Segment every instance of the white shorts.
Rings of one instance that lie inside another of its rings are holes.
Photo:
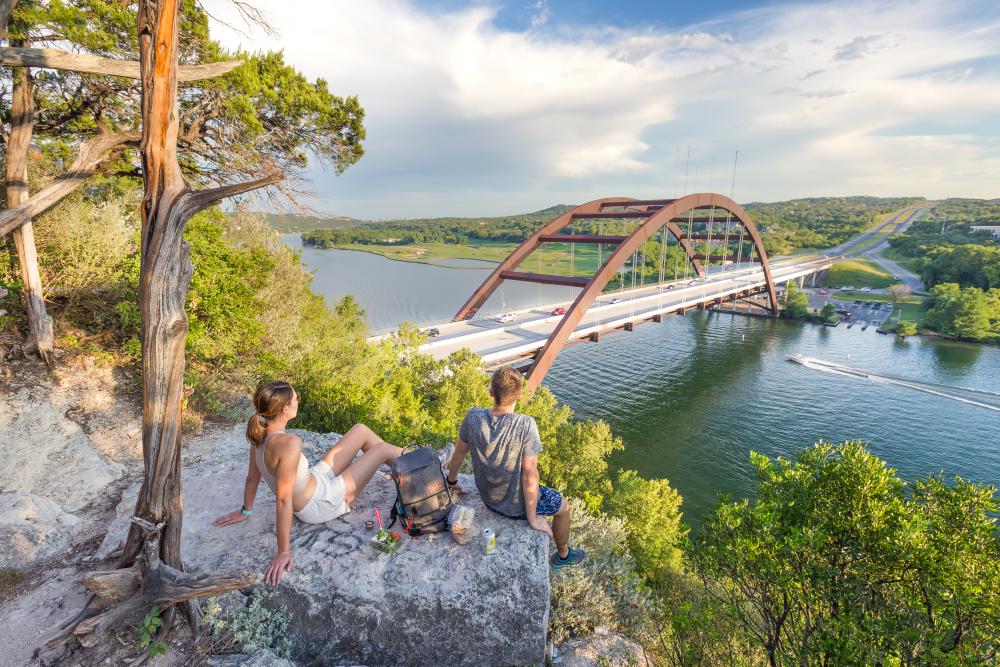
[[[327,463],[321,460],[311,468],[310,472],[316,480],[316,486],[312,497],[302,509],[294,513],[296,517],[304,522],[312,524],[323,523],[338,517],[350,511],[350,507],[345,500],[346,489],[343,478],[335,474]]]

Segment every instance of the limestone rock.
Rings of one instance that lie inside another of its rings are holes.
[[[461,501],[475,508],[479,525],[492,527],[497,535],[497,553],[483,556],[476,541],[460,547],[446,534],[413,538],[403,535],[403,548],[393,555],[380,554],[367,543],[372,534],[362,527],[377,506],[387,518],[396,493],[388,476],[378,472],[357,500],[355,511],[325,524],[307,525],[295,519],[292,530],[293,571],[286,575],[279,589],[279,600],[292,611],[293,655],[305,664],[336,665],[519,665],[543,662],[549,600],[548,537],[529,528],[526,522],[507,519],[484,508],[470,476],[461,480],[468,491]],[[275,553],[274,498],[261,483],[252,519],[222,529],[211,526],[212,519],[239,506],[247,467],[247,448],[241,429],[233,428],[229,440],[220,437],[216,453],[206,452],[199,463],[183,470],[184,499],[183,556],[190,569],[204,570],[238,567],[264,569]],[[136,484],[124,494],[117,519],[100,550],[109,554],[122,542],[138,489]],[[303,439],[305,454],[312,464],[339,436],[293,431]]]
[[[294,667],[294,663],[286,659],[278,657],[266,649],[259,649],[250,654],[237,654],[212,656],[208,662],[209,667]]]
[[[561,667],[652,667],[654,663],[648,658],[640,645],[618,634],[593,635],[565,641],[559,648],[559,655],[555,662]]]
[[[104,428],[103,418],[118,415],[112,382],[77,371],[42,383],[24,382],[7,393],[0,394],[0,458],[4,463],[0,468],[0,567],[23,568],[66,551],[74,538],[96,529],[94,522],[87,522],[87,509],[94,504],[109,505],[113,500],[116,482],[125,474],[125,467],[97,449],[92,441],[90,428]]]

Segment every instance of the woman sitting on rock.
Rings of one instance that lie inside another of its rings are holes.
[[[350,506],[381,464],[393,462],[404,450],[383,441],[367,426],[355,424],[310,470],[301,449],[301,438],[284,432],[287,422],[297,416],[298,398],[290,383],[274,380],[258,386],[253,400],[256,411],[247,424],[246,436],[251,445],[242,508],[220,517],[212,523],[217,526],[225,526],[245,520],[251,515],[259,483],[262,477],[276,497],[276,522],[277,554],[264,571],[265,582],[276,586],[284,574],[292,569],[293,563],[290,547],[290,534],[293,514],[305,523],[321,523],[329,521],[349,511]],[[365,452],[358,460],[353,460],[359,451]]]

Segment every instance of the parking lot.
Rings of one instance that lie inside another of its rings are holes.
[[[893,308],[891,303],[868,302],[860,300],[844,300],[833,298],[833,302],[842,316],[842,322],[850,326],[857,325],[864,327],[871,325],[877,327],[891,316]]]
[[[892,315],[893,308],[891,303],[885,303],[869,301],[862,299],[845,299],[837,297],[835,292],[828,294],[823,294],[818,290],[809,290],[808,295],[811,309],[821,310],[827,302],[833,303],[841,317],[841,326],[846,325],[850,328],[857,326],[864,328],[871,326],[877,328]]]

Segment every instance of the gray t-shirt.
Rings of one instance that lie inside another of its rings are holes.
[[[466,415],[460,428],[459,437],[469,446],[477,488],[485,504],[496,512],[512,517],[524,517],[525,513],[521,477],[521,463],[525,455],[537,454],[543,450],[537,425],[532,417],[520,414],[510,413],[494,417],[489,408],[473,408]]]

